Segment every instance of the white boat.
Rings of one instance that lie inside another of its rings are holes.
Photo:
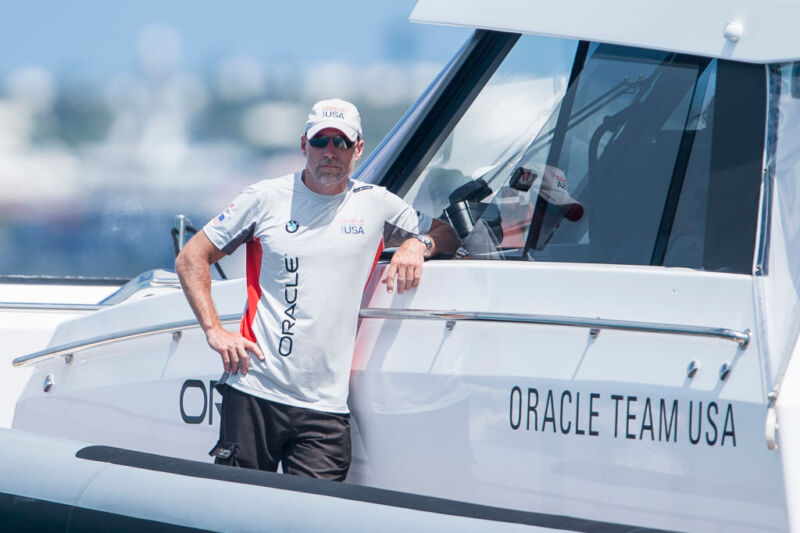
[[[358,178],[387,186],[423,211],[449,218],[464,240],[458,257],[428,260],[420,287],[404,295],[388,294],[378,283],[382,262],[364,293],[351,382],[354,462],[346,484],[337,484],[212,466],[207,454],[218,433],[220,359],[207,346],[172,272],[148,272],[114,292],[110,287],[0,283],[4,422],[0,435],[0,510],[19,524],[35,519],[72,527],[246,529],[448,530],[759,531],[800,530],[800,310],[800,41],[793,39],[800,3],[789,1],[652,1],[419,0],[412,21],[471,27],[476,31],[358,171]],[[244,279],[214,281],[212,289],[219,313],[235,329],[244,303]],[[548,179],[575,200],[572,212],[555,205],[540,187]]]

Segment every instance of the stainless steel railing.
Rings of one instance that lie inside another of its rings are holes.
[[[162,324],[154,326],[123,331],[56,346],[17,358],[12,361],[13,366],[22,366],[61,356],[71,355],[76,352],[124,341],[155,335],[180,331],[187,329],[200,328],[196,320],[186,320]],[[234,323],[241,320],[241,315],[224,315],[219,318],[223,324]]]
[[[86,304],[64,303],[39,303],[17,302],[0,302],[0,311],[5,310],[12,310],[10,311],[21,310],[50,311],[58,311],[65,312],[76,311],[92,311],[100,309],[105,306],[98,304]]]
[[[570,317],[547,315],[485,312],[379,308],[365,308],[360,310],[360,317],[366,319],[410,320],[435,320],[444,321],[451,329],[458,321],[497,322],[589,328],[591,336],[597,336],[602,329],[609,329],[663,334],[684,335],[717,338],[736,342],[742,350],[746,348],[751,337],[750,329],[742,331],[725,328],[682,325],[593,318]],[[124,331],[53,347],[17,358],[13,362],[13,366],[22,366],[48,359],[127,340],[199,327],[195,320],[186,320],[149,327]],[[224,324],[237,322],[242,319],[240,314],[219,317]]]
[[[521,314],[484,312],[439,311],[423,310],[380,309],[361,309],[360,316],[364,318],[400,319],[462,321],[498,322],[566,326],[588,328],[595,330],[609,329],[656,333],[698,336],[720,338],[736,342],[745,349],[751,337],[750,330],[741,331],[724,328],[693,326],[594,318],[567,317],[551,315]]]

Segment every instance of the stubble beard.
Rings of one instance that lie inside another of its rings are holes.
[[[312,172],[312,176],[317,182],[326,187],[331,187],[339,185],[348,179],[348,169],[340,163],[335,161],[326,161],[324,160],[316,165]],[[338,165],[338,169],[319,168],[327,164]]]

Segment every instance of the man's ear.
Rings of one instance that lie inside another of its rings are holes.
[[[305,135],[301,135],[300,140],[300,145],[301,151],[304,156],[306,156],[306,144],[307,140]]]
[[[355,156],[354,160],[359,160],[361,156],[363,151],[364,143],[362,139],[358,139],[355,149]]]

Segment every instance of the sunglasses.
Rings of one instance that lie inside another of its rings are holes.
[[[324,135],[319,135],[307,140],[312,147],[319,148],[323,148],[327,147],[330,140],[332,140],[334,147],[341,150],[349,149],[354,145],[354,141],[349,141],[346,137],[339,135],[332,136]]]

